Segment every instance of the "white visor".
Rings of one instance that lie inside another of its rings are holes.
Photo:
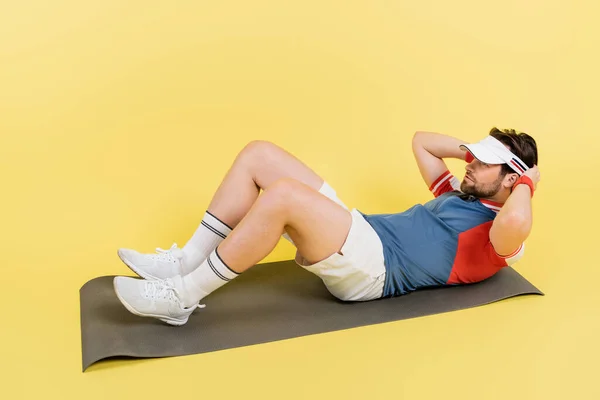
[[[506,164],[521,176],[526,171],[529,169],[523,161],[515,155],[501,142],[492,136],[489,136],[478,142],[471,144],[465,144],[460,146],[461,149],[469,151],[475,158],[484,163],[489,164]]]

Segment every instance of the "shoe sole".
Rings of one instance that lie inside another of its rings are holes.
[[[147,273],[140,269],[139,269],[122,254],[120,250],[117,251],[118,256],[126,266],[127,266],[135,273],[139,276],[145,279],[150,280],[160,280],[160,278],[154,276]]]
[[[141,313],[131,306],[125,299],[121,297],[117,289],[115,282],[113,280],[113,287],[116,294],[119,300],[124,306],[127,310],[136,315],[142,317],[149,317],[156,318],[170,325],[175,326],[182,326],[188,322],[189,316],[183,320],[172,318],[166,317],[159,315]]]

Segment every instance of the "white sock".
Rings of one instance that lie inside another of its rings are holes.
[[[183,301],[185,306],[188,307],[198,303],[203,298],[215,290],[236,278],[239,274],[230,269],[222,260],[215,249],[209,255],[205,261],[196,269],[183,277],[182,282]]]
[[[318,192],[324,195],[335,202],[340,205],[348,211],[348,207],[337,197],[337,194],[335,190],[325,181],[324,182]],[[290,242],[293,243],[292,239],[289,236],[286,232],[284,232],[283,237]]]
[[[183,249],[184,256],[182,266],[185,275],[195,270],[222,241],[231,233],[232,229],[208,211],[206,211],[202,221],[190,240],[186,244]]]

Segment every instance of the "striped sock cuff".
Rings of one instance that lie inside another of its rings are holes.
[[[203,226],[217,235],[223,239],[225,239],[227,235],[229,235],[233,229],[219,219],[208,211],[206,211],[201,224]]]
[[[226,265],[219,255],[216,248],[209,256],[207,259],[207,262],[210,268],[217,277],[226,282],[228,282],[239,276],[239,274]]]

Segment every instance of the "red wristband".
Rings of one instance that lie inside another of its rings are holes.
[[[523,175],[519,177],[513,186],[513,190],[517,185],[521,184],[525,184],[529,186],[531,190],[531,197],[533,197],[534,193],[534,187],[533,182],[530,177],[526,176],[527,175]]]
[[[468,151],[466,151],[465,160],[468,163],[470,163],[474,160],[474,156]]]

